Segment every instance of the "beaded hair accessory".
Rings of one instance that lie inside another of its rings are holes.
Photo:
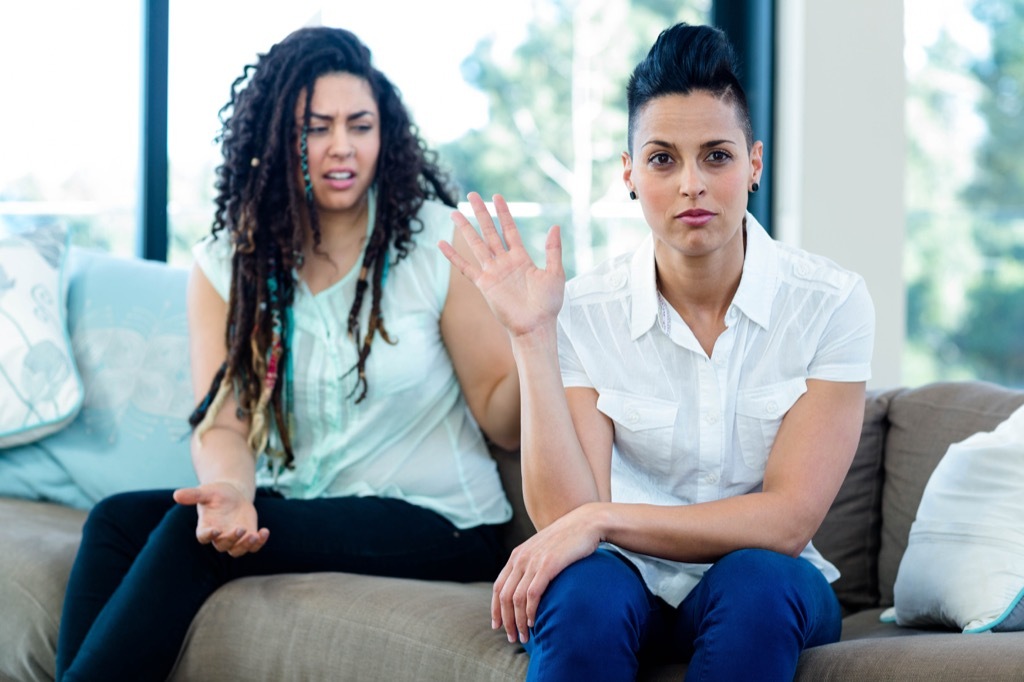
[[[313,190],[309,171],[308,148],[308,124],[303,126],[300,141],[300,156],[301,168],[303,176],[305,195],[307,202],[313,202]]]

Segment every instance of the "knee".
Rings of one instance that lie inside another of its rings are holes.
[[[123,520],[134,518],[137,511],[136,504],[137,493],[127,492],[112,495],[102,499],[93,506],[88,515],[83,530],[83,537],[91,537],[98,534],[104,535],[111,529],[121,528]]]
[[[744,549],[726,555],[709,570],[701,582],[708,593],[707,603],[719,609],[743,614],[742,621],[763,626],[767,624],[761,621],[779,618],[789,619],[795,616],[801,619],[812,603],[820,605],[812,611],[828,610],[834,599],[830,587],[818,568],[806,560],[763,549]]]
[[[647,593],[639,576],[621,559],[606,551],[600,551],[569,566],[551,582],[540,601],[534,633],[541,636],[560,630],[570,633],[585,633],[588,647],[606,636],[615,639],[632,630],[637,630],[648,605]]]

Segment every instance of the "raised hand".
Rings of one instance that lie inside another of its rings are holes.
[[[197,506],[198,516],[196,536],[201,544],[211,544],[219,551],[235,557],[259,551],[269,538],[269,529],[258,527],[256,511],[252,501],[238,487],[226,482],[213,482],[196,487],[179,489],[174,492],[174,500],[180,504]]]
[[[505,239],[504,245],[479,193],[472,192],[468,197],[481,231],[479,235],[468,220],[458,211],[452,213],[453,221],[467,242],[479,265],[472,263],[457,252],[451,244],[442,240],[439,246],[452,265],[474,283],[484,297],[496,318],[513,336],[523,335],[554,321],[562,304],[565,276],[561,260],[561,245],[559,229],[554,225],[549,231],[545,245],[546,257],[545,269],[538,268],[525,250],[520,235],[506,203],[500,195],[494,195],[495,210]]]

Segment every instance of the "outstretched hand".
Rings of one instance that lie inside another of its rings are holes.
[[[547,235],[545,269],[536,266],[524,247],[519,233],[505,200],[499,195],[494,195],[494,205],[504,238],[504,244],[480,195],[473,191],[468,197],[480,228],[480,235],[461,212],[456,211],[452,213],[454,223],[467,242],[480,266],[472,263],[457,252],[449,242],[441,241],[438,246],[450,262],[479,289],[496,318],[513,336],[526,334],[554,320],[561,308],[565,281],[561,258],[561,243],[558,226],[553,226]]]
[[[196,506],[198,514],[196,537],[201,544],[211,544],[218,550],[236,558],[248,553],[259,551],[269,538],[269,529],[258,527],[256,510],[251,500],[237,487],[226,482],[214,482],[190,488],[174,490],[174,500],[179,504]]]

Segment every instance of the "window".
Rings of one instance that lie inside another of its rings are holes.
[[[138,3],[119,3],[117,17],[101,13],[93,4],[52,1],[5,3],[0,11],[0,90],[4,98],[0,143],[0,220],[18,228],[59,219],[69,226],[75,244],[94,246],[126,255],[134,254],[139,154],[139,82],[140,20]],[[111,30],[116,25],[130,30]]]
[[[1017,0],[905,0],[907,94],[907,242],[905,268],[907,287],[907,342],[904,355],[904,382],[912,386],[929,381],[977,378],[1011,386],[1024,386],[1024,161],[1021,116],[1024,105],[1024,51],[1019,38],[1024,32],[1024,3]]]

